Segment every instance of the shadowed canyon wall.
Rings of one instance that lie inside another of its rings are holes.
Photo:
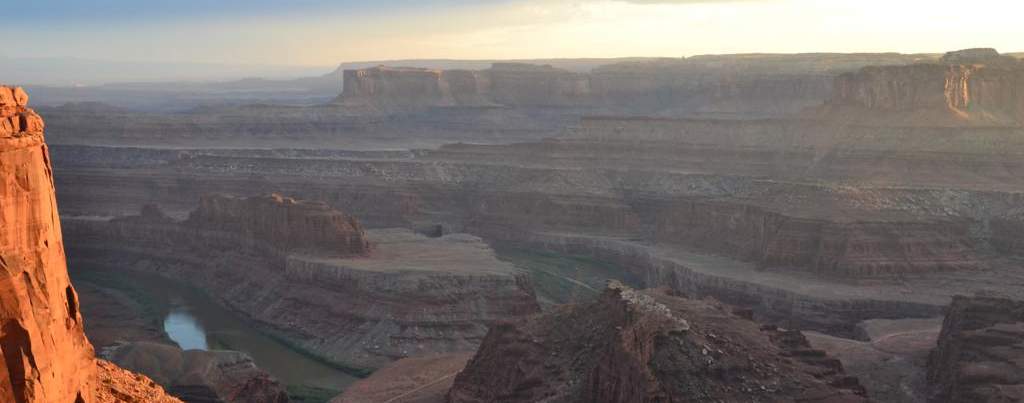
[[[936,403],[998,402],[1021,401],[1024,397],[1024,353],[1020,352],[1024,344],[1024,302],[992,297],[971,297],[957,296],[953,301],[946,316],[937,346],[932,352],[928,364],[928,380],[930,388],[929,402]]]

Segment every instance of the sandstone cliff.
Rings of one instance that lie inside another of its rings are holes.
[[[448,402],[601,402],[750,401],[791,400],[807,402],[851,402],[866,401],[856,379],[844,375],[841,364],[821,351],[811,349],[801,334],[764,327],[731,314],[714,304],[671,297],[657,292],[637,292],[613,282],[598,300],[590,304],[560,307],[551,312],[519,322],[499,324],[493,328],[474,357],[457,377],[448,395]]]
[[[827,108],[830,116],[872,123],[922,125],[1021,125],[1024,120],[1024,71],[1024,64],[1013,58],[1002,57],[993,50],[969,50],[949,53],[938,63],[917,64],[905,66],[872,66],[836,78],[833,92]]]
[[[379,66],[360,70],[345,70],[345,85],[340,100],[350,106],[366,104],[385,107],[438,106],[571,106],[582,106],[585,102],[584,97],[589,94],[589,83],[586,76],[553,67],[520,63],[496,63],[488,70],[441,70]]]
[[[90,402],[113,401],[111,396],[129,401],[173,401],[144,377],[135,378],[114,367],[99,363],[94,357],[92,347],[85,335],[76,292],[69,282],[48,150],[43,137],[43,120],[27,107],[28,95],[20,88],[0,87],[0,172],[3,180],[0,189],[0,343],[5,363],[0,369],[0,400],[7,402]],[[122,397],[112,392],[118,388],[131,389],[136,387],[153,393],[150,397],[127,394]]]
[[[371,251],[363,227],[356,218],[329,207],[326,203],[301,201],[275,194],[269,196],[242,198],[213,194],[201,197],[198,208],[191,213],[185,224],[208,230],[231,232],[284,253],[295,252],[316,252],[323,255],[341,257],[366,255]]]
[[[679,244],[755,262],[762,268],[803,269],[829,276],[864,277],[927,273],[949,270],[970,270],[979,268],[968,221],[941,220],[927,221],[851,221],[793,217],[752,206],[722,201],[691,201],[677,200],[659,207],[654,238],[661,242]]]
[[[937,347],[932,351],[928,364],[929,402],[939,403],[998,402],[1016,402],[1024,400],[1024,316],[1024,302],[999,298],[997,297],[955,297],[949,309],[940,334]]]
[[[697,115],[727,116],[732,115],[775,116],[793,114],[805,108],[819,105],[830,94],[832,78],[837,74],[872,64],[905,64],[917,59],[913,56],[890,54],[809,54],[805,55],[736,55],[626,61],[597,67],[588,73],[570,71],[550,66],[524,63],[494,63],[491,68],[478,70],[449,70],[379,66],[345,71],[344,88],[340,101],[349,106],[373,105],[382,107],[447,106],[566,107],[639,114],[680,116]]]

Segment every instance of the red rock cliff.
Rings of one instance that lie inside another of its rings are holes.
[[[970,51],[950,52],[939,63],[917,64],[902,66],[871,66],[854,73],[843,74],[836,78],[832,98],[828,103],[830,107],[855,116],[863,114],[865,119],[880,120],[903,124],[947,125],[954,124],[1005,124],[1020,125],[1024,120],[1024,65],[1015,59],[1001,57],[995,52],[978,52]]]
[[[120,401],[172,401],[161,389],[111,365],[96,361],[92,347],[85,335],[76,292],[70,283],[66,265],[48,150],[43,137],[43,120],[27,106],[28,96],[21,88],[0,87],[0,169],[3,181],[0,187],[0,342],[4,363],[0,370],[0,402],[79,402],[112,401],[116,395]],[[153,397],[141,400],[132,400],[150,393]],[[131,395],[142,390],[142,394]]]

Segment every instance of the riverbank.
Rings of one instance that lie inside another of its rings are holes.
[[[250,322],[216,303],[202,291],[176,281],[153,274],[76,265],[72,262],[72,281],[83,288],[81,299],[86,319],[87,332],[101,330],[103,343],[97,343],[97,350],[116,341],[155,341],[175,345],[174,339],[188,336],[181,334],[200,332],[204,335],[209,349],[242,351],[252,356],[257,365],[287,385],[289,396],[296,402],[323,402],[336,395],[359,378],[343,370],[310,356],[275,338],[262,333]],[[129,311],[134,318],[114,318],[101,314],[105,303],[118,302],[118,307],[131,306],[138,307]],[[190,315],[190,320],[177,321],[175,327],[166,327],[165,319],[172,313],[176,315]],[[121,295],[118,301],[110,300],[111,295]],[[111,323],[109,319],[130,320]],[[193,323],[195,327],[189,329],[189,323]],[[98,314],[90,317],[90,311]]]

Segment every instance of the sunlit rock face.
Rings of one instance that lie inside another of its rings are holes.
[[[112,390],[124,388],[139,390],[148,388],[145,378],[136,378],[107,363],[97,364],[92,346],[85,335],[76,292],[69,281],[48,151],[43,135],[44,122],[37,114],[27,107],[28,95],[20,88],[0,87],[0,215],[0,349],[3,353],[4,364],[0,369],[0,400],[7,402],[79,402],[114,401]],[[153,395],[148,398],[122,393],[121,401],[170,401],[159,387],[147,389]]]
[[[41,119],[26,107],[27,97],[20,88],[0,87],[0,119],[0,169],[4,183],[0,189],[0,267],[3,271],[0,281],[0,344],[6,364],[0,377],[0,393],[6,401],[73,401],[79,397],[91,399],[97,378],[92,348],[84,334],[76,295],[68,279],[47,149],[43,139]]]
[[[834,110],[838,108],[858,121],[870,117],[874,120],[900,122],[907,124],[949,125],[968,124],[991,125],[1020,125],[1024,120],[1024,64],[1014,58],[1001,56],[993,49],[971,49],[948,53],[937,62],[902,66],[877,66],[867,67],[857,72],[842,75],[837,78],[829,105]]]

